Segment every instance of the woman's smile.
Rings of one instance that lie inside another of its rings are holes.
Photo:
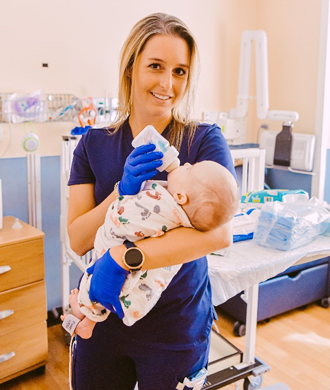
[[[152,95],[158,99],[165,101],[170,99],[172,97],[167,95],[163,95],[153,92],[151,92]]]

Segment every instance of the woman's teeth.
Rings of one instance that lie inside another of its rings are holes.
[[[163,100],[167,100],[171,97],[168,96],[160,95],[157,94],[152,92],[153,95],[157,98]]]

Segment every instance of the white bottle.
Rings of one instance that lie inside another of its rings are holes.
[[[161,151],[164,155],[162,159],[163,163],[160,167],[156,168],[161,172],[165,170],[168,172],[170,172],[180,166],[180,161],[178,157],[179,154],[177,150],[174,146],[170,146],[169,142],[151,125],[148,125],[142,130],[132,142],[132,146],[135,148],[145,144],[152,143],[156,146],[156,150]]]

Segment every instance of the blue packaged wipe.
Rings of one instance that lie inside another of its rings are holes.
[[[311,242],[317,235],[325,233],[329,227],[330,213],[322,206],[313,199],[309,200],[311,201],[298,203],[287,203],[277,202],[267,203],[262,207],[254,235],[257,244],[261,246],[282,250],[291,250]]]
[[[254,234],[253,232],[249,232],[251,233],[243,234],[234,234],[233,236],[233,240],[234,244],[236,242],[252,239]]]
[[[260,211],[253,208],[237,213],[234,217],[233,222],[233,242],[235,242],[252,239]]]
[[[290,198],[294,196],[296,200],[299,199],[303,199],[308,200],[309,197],[307,192],[303,190],[295,190],[273,189],[268,190],[264,190],[248,192],[241,197],[241,203],[247,203],[251,204],[252,202],[255,207],[258,204],[263,204],[268,202],[281,201],[285,201]]]

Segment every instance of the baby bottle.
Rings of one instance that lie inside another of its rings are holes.
[[[169,142],[151,125],[148,125],[142,130],[132,142],[132,146],[135,148],[141,145],[145,144],[152,143],[156,146],[156,150],[161,151],[164,155],[162,159],[163,163],[160,167],[156,168],[161,172],[165,170],[169,173],[173,170],[179,167],[180,163],[178,156],[178,152],[174,146],[170,146]]]

